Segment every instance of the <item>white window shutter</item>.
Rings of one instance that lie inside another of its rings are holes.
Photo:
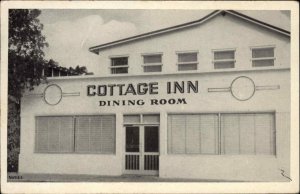
[[[192,153],[190,154],[196,153],[200,153],[200,138],[201,134],[200,129],[200,119],[199,115],[186,115],[186,124],[185,129],[181,129],[184,130],[186,130],[186,153]]]
[[[48,150],[48,121],[47,117],[37,117],[36,120],[36,146],[35,148],[36,152],[47,152]]]
[[[200,119],[201,139],[201,153],[204,154],[217,154],[218,152],[218,148],[217,144],[218,138],[218,115],[216,114],[208,114],[206,115],[200,115]]]
[[[78,152],[87,152],[89,151],[90,139],[90,118],[87,116],[78,116],[80,117],[76,117],[75,134],[76,138],[75,151]]]
[[[102,142],[101,147],[102,148],[101,152],[106,153],[115,153],[115,117],[113,116],[102,116],[101,119],[101,127],[102,133],[100,141]]]
[[[60,152],[73,152],[74,142],[74,125],[73,118],[70,116],[66,117],[61,117],[60,120],[60,144],[59,148]]]

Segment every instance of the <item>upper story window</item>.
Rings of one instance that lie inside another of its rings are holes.
[[[274,66],[274,62],[275,58],[274,55],[274,47],[260,47],[258,48],[251,48],[252,52],[252,66],[255,67],[259,67]]]
[[[197,70],[198,62],[198,52],[188,52],[184,53],[177,53],[178,57],[178,64],[177,62],[178,67],[178,71],[184,71],[193,70]]]
[[[213,61],[214,65],[214,69],[218,69],[233,68],[235,67],[235,50],[216,50],[212,52],[214,53],[214,59]]]
[[[114,57],[112,58],[111,59],[111,64],[110,68],[111,70],[111,74],[127,74],[128,72],[128,57]]]
[[[143,55],[143,71],[146,72],[161,72],[162,70],[162,54],[145,54],[147,55]]]

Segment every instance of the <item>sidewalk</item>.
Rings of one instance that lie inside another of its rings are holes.
[[[7,181],[10,182],[225,182],[222,180],[211,180],[180,179],[159,178],[158,176],[148,176],[132,175],[112,176],[108,176],[86,175],[76,175],[54,174],[26,174],[12,173],[8,173]]]

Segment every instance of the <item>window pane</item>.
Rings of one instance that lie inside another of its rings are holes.
[[[239,154],[239,116],[236,114],[226,114],[222,115],[222,130],[221,135],[222,133],[222,153],[225,154]]]
[[[267,155],[276,153],[275,152],[274,147],[275,140],[274,131],[274,118],[273,114],[256,114],[255,117],[255,122],[256,148],[256,154],[267,154]]]
[[[214,60],[219,60],[230,59],[234,59],[235,57],[235,52],[233,51],[217,51],[215,52],[214,53]]]
[[[47,152],[48,150],[48,118],[46,117],[37,117],[36,120],[36,134],[37,132],[36,139],[36,151],[39,152]]]
[[[90,119],[90,151],[93,152],[101,152],[102,150],[102,140],[101,138],[103,134],[102,135],[101,128],[102,130],[101,117],[99,116],[91,116]]]
[[[185,153],[185,138],[186,140],[185,133],[185,115],[171,115],[167,118],[169,119],[169,123],[168,127],[169,135],[168,141],[169,141],[168,145],[169,145],[168,149],[169,153],[179,154],[181,153]]]
[[[139,152],[139,127],[126,127],[126,152]]]
[[[240,128],[240,153],[243,154],[255,154],[255,122],[254,117],[255,119],[255,114],[241,114],[240,117],[240,124],[239,122]]]
[[[180,53],[182,54],[178,54],[178,61],[179,63],[186,62],[195,62],[199,61],[197,59],[197,53]]]
[[[49,144],[48,151],[51,152],[58,152],[59,150],[59,124],[60,122],[58,117],[49,117],[48,120],[48,138]]]
[[[211,114],[209,115],[200,115],[200,120],[201,140],[200,139],[201,146],[200,144],[202,154],[217,154],[218,152],[218,115]]]
[[[234,63],[235,65],[234,61],[230,61],[226,62],[214,62],[214,68],[217,69],[223,69],[230,68],[234,68]]]
[[[115,117],[113,116],[101,116],[101,140],[100,138],[101,144],[101,152],[104,153],[114,153],[115,151]]]
[[[128,65],[128,57],[121,57],[117,58],[112,58],[111,61],[112,62],[111,65],[113,66]]]
[[[140,120],[140,115],[125,115],[124,118],[124,123],[131,124],[138,123],[142,122]]]
[[[202,154],[218,154],[218,114],[192,114],[190,115],[169,115],[168,120],[168,152],[171,153]]]
[[[200,153],[200,135],[201,137],[200,130],[200,119],[199,115],[186,115],[186,127],[185,125],[186,131],[186,153]]]
[[[63,152],[71,152],[73,151],[74,139],[74,134],[73,130],[74,130],[73,118],[71,117],[61,117],[60,120],[61,123],[60,128],[60,151]]]
[[[143,69],[144,67],[144,72],[161,72],[162,71],[162,67],[160,64],[159,66],[157,65],[155,66],[144,66]]]
[[[56,153],[63,152],[71,152],[73,149],[73,121],[72,117],[37,117],[36,120],[37,125],[36,146],[36,151],[39,152],[58,152]]]
[[[146,55],[148,56],[144,56],[144,64],[151,63],[161,63],[162,62],[161,57],[161,55]]]
[[[269,155],[275,153],[275,149],[274,122],[274,114],[268,114],[258,113],[256,114],[226,114],[222,115],[222,132],[221,130],[222,138],[222,154],[265,154]]]
[[[75,140],[76,145],[75,147],[77,152],[87,152],[89,151],[90,139],[90,118],[86,116],[81,116],[76,118],[76,142]]]
[[[145,152],[157,152],[159,151],[158,147],[159,143],[159,137],[158,133],[159,131],[157,126],[145,126],[145,132],[144,136],[145,146]]]
[[[193,70],[197,70],[197,64],[178,64],[178,71],[184,71]]]
[[[274,59],[267,59],[265,60],[253,60],[252,62],[252,66],[255,67],[263,67],[270,66],[274,66]]]
[[[274,48],[260,48],[258,49],[252,49],[252,58],[256,58],[269,57],[274,57]]]
[[[152,124],[159,124],[160,120],[160,116],[158,115],[143,115],[143,123]]]
[[[122,67],[120,68],[111,68],[111,73],[114,74],[123,74],[128,73],[128,67]]]

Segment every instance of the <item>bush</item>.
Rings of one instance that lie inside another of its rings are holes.
[[[20,150],[20,117],[19,104],[11,100],[8,100],[8,123],[7,132],[8,136],[7,143],[7,171],[10,172],[17,172],[18,170],[18,158]]]

